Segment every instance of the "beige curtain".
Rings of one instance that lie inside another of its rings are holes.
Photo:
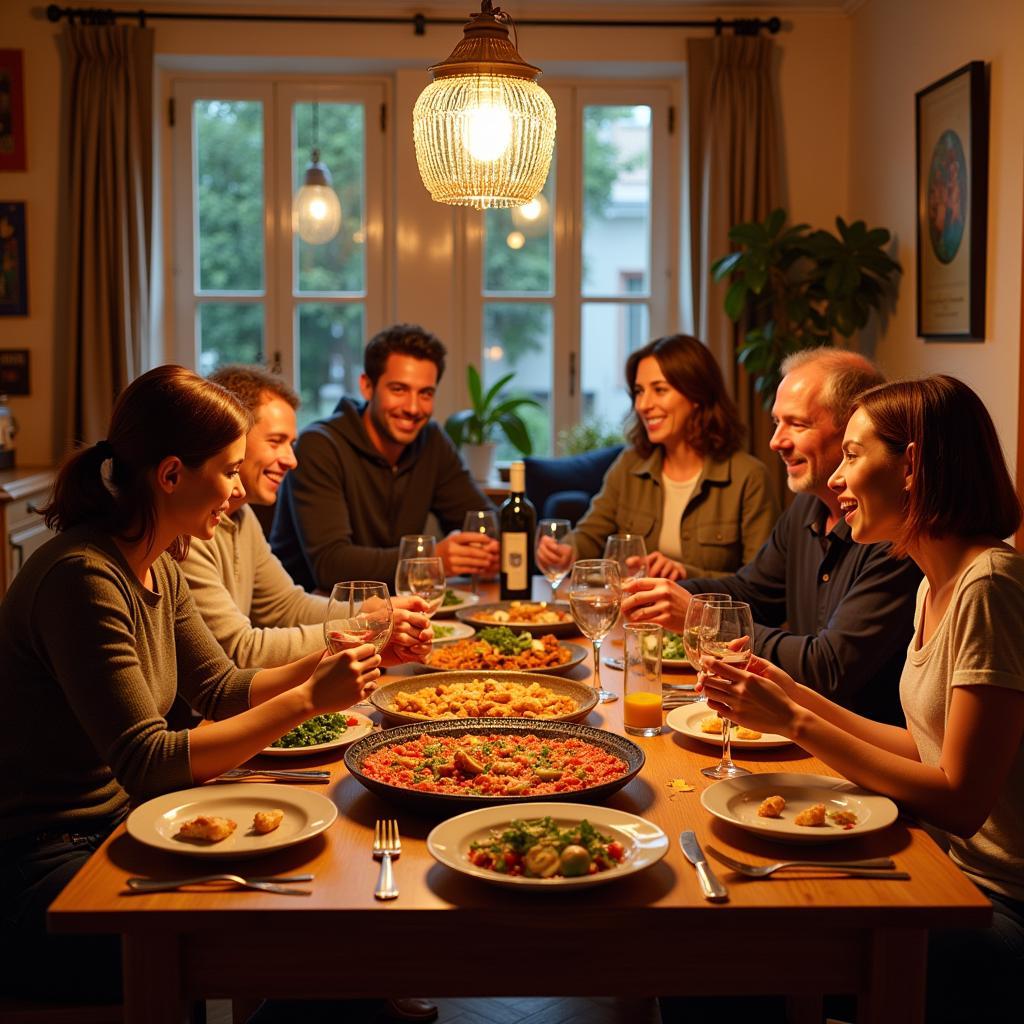
[[[62,41],[64,63],[62,216],[65,227],[58,265],[58,287],[65,293],[58,309],[57,359],[63,361],[66,378],[65,440],[92,442],[104,437],[115,397],[141,370],[148,337],[153,205],[153,137],[152,92],[154,44],[152,31],[135,27],[67,25]]]
[[[746,373],[736,362],[735,353],[743,325],[734,325],[723,312],[724,285],[712,283],[710,268],[715,259],[731,251],[728,231],[735,223],[762,218],[782,202],[782,150],[773,72],[778,49],[769,38],[724,36],[688,39],[688,72],[690,128],[691,224],[694,310],[699,336],[717,357],[748,429],[748,448],[772,469],[777,487],[784,492],[784,479],[779,461],[767,448],[772,426]]]

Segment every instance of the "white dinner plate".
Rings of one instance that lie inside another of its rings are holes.
[[[705,718],[716,715],[704,701],[699,701],[676,708],[666,716],[666,724],[675,731],[688,737],[712,744],[720,749],[722,745],[722,733],[704,733],[699,726]],[[760,739],[741,739],[736,736],[734,726],[732,742],[732,746],[738,748],[776,747],[793,742],[780,734],[763,733]]]
[[[456,588],[446,588],[459,598],[458,603],[442,604],[434,614],[435,618],[447,617],[454,614],[458,611],[477,604],[480,600],[479,595],[474,594],[470,591]]]
[[[427,837],[428,850],[438,862],[459,873],[489,882],[514,888],[561,889],[581,888],[613,881],[648,868],[665,856],[669,846],[669,838],[658,826],[638,816],[612,808],[560,802],[538,802],[487,807],[461,814],[437,825]],[[534,878],[507,875],[478,867],[470,862],[467,855],[472,841],[488,838],[491,829],[518,819],[534,819],[551,816],[560,825],[576,824],[585,820],[623,844],[625,851],[624,859],[618,867],[594,874],[571,878]]]
[[[328,828],[337,816],[337,808],[331,800],[319,793],[293,786],[246,782],[208,785],[166,794],[148,801],[131,812],[126,823],[128,833],[140,843],[166,851],[208,858],[232,857],[237,858],[252,857],[296,844],[319,834]],[[177,833],[182,823],[199,815],[208,815],[228,818],[236,822],[237,828],[228,838],[215,843],[177,838]],[[276,809],[284,810],[284,817],[278,829],[263,835],[254,833],[251,826],[255,812]]]
[[[861,789],[845,779],[798,773],[758,773],[717,782],[706,789],[701,796],[702,805],[715,817],[744,829],[779,841],[808,843],[853,838],[882,829],[892,824],[898,816],[898,808],[889,798]],[[825,804],[826,811],[853,811],[857,816],[857,822],[848,828],[832,823],[826,816],[826,824],[821,826],[801,826],[794,824],[795,814],[817,803]],[[787,801],[780,819],[760,817],[756,812],[763,799],[778,794]]]
[[[373,721],[366,716],[355,711],[347,710],[343,712],[348,718],[354,718],[358,720],[358,725],[350,726],[340,736],[329,742],[300,747],[275,747],[269,746],[263,749],[262,754],[272,756],[282,756],[289,757],[309,755],[342,748],[369,734],[375,727]]]
[[[457,620],[456,621],[434,622],[433,627],[435,634],[433,642],[435,646],[469,638],[475,635],[476,630],[468,624]],[[438,636],[439,629],[445,631],[447,635]]]

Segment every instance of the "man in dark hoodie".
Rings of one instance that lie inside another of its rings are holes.
[[[363,404],[344,397],[331,417],[313,423],[301,433],[297,444],[298,468],[284,477],[271,534],[271,547],[295,581],[309,589],[329,590],[338,581],[360,579],[389,581],[394,577],[401,536],[422,533],[429,512],[435,514],[448,535],[436,545],[448,574],[497,572],[498,541],[460,531],[466,511],[494,508],[491,502],[474,484],[446,433],[431,419],[436,389],[444,370],[446,349],[435,336],[416,325],[398,324],[379,332],[366,346],[360,386]]]

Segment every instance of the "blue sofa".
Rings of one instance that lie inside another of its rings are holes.
[[[624,448],[621,444],[576,455],[557,458],[525,457],[525,483],[527,495],[537,511],[538,518],[566,518],[574,525],[587,509],[593,496],[600,490],[607,470]]]

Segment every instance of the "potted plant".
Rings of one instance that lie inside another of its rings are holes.
[[[511,444],[523,455],[532,455],[533,447],[526,425],[516,410],[526,406],[540,407],[538,402],[530,398],[501,396],[502,389],[514,378],[514,372],[503,376],[485,391],[478,370],[470,363],[467,368],[467,383],[472,407],[452,414],[445,422],[445,430],[455,444],[463,453],[473,478],[479,482],[488,482],[492,475],[496,432],[500,429]]]
[[[785,357],[799,350],[833,343],[837,334],[847,339],[868,323],[872,310],[880,310],[900,266],[883,251],[891,237],[885,228],[868,229],[862,220],[848,225],[841,217],[836,219],[838,235],[801,224],[786,226],[786,210],[774,209],[763,222],[750,221],[733,226],[728,237],[741,248],[715,261],[711,268],[714,280],[732,279],[724,300],[726,314],[736,323],[746,313],[752,326],[738,346],[738,360],[754,378],[755,389],[762,395],[765,407],[769,409],[780,380],[780,367]]]

